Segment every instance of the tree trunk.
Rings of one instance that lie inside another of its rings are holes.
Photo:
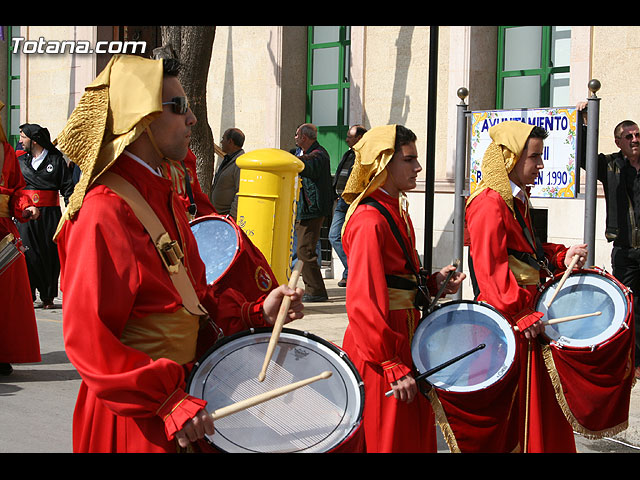
[[[162,45],[170,43],[174,49],[179,60],[183,66],[179,78],[189,100],[191,108],[198,121],[192,131],[191,148],[197,159],[197,174],[202,190],[208,195],[211,189],[215,159],[213,135],[207,117],[206,88],[216,26],[161,26]]]

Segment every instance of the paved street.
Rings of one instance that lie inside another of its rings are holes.
[[[0,453],[68,453],[72,451],[71,434],[72,415],[80,379],[77,373],[65,355],[62,337],[62,309],[51,310],[36,309],[41,346],[42,362],[37,364],[14,364],[14,373],[8,377],[0,377]],[[327,303],[307,304],[305,318],[289,325],[288,327],[310,332],[340,346],[346,325],[345,302],[345,289],[339,288],[334,280],[326,280],[331,300]],[[612,439],[590,440],[576,436],[579,453],[636,453],[640,451],[635,445],[639,445],[640,407],[640,387],[636,386],[632,395],[630,426],[626,431]],[[439,452],[445,453],[449,451],[440,435]],[[55,303],[60,306],[60,298]]]

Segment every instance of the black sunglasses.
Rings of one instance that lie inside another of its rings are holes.
[[[189,103],[186,97],[173,97],[171,101],[167,102],[163,102],[162,105],[166,105],[173,104],[173,112],[176,114],[182,115],[186,114],[189,108]]]

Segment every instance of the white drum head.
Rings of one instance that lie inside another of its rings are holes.
[[[600,311],[601,315],[545,326],[545,334],[551,341],[561,345],[576,347],[594,347],[610,339],[624,325],[628,312],[625,294],[615,282],[603,275],[586,272],[575,272],[568,276],[564,284],[548,310],[546,304],[553,295],[559,280],[552,283],[543,291],[538,300],[536,309],[544,314],[543,321],[564,317]]]
[[[196,240],[200,256],[206,268],[206,280],[208,284],[212,284],[217,280],[222,277],[232,263],[238,253],[239,247],[239,239],[238,234],[233,225],[221,218],[209,217],[191,223],[191,229]]]
[[[502,315],[490,306],[480,303],[462,300],[450,302],[439,307],[423,319],[416,331],[412,344],[412,356],[414,364],[419,373],[424,373],[484,343],[484,348],[430,376],[426,380],[438,389],[456,392],[477,391],[486,388],[500,380],[507,372],[513,363],[516,350],[515,338],[510,325]]]
[[[319,374],[327,370],[332,372],[331,376],[266,402],[215,421],[215,434],[206,438],[212,445],[225,452],[259,452],[263,453],[288,452],[327,452],[341,444],[360,424],[364,399],[364,390],[360,377],[348,358],[336,347],[315,336],[289,329],[283,329],[263,382],[257,380],[264,361],[272,329],[261,329],[261,331],[248,331],[228,338],[215,346],[195,367],[189,382],[188,393],[208,402],[207,408],[209,412],[242,400]]]

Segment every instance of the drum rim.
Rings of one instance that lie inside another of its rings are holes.
[[[237,260],[238,258],[238,253],[241,249],[242,238],[239,232],[239,227],[232,221],[228,215],[225,216],[217,214],[211,214],[205,216],[199,217],[189,222],[190,230],[196,241],[196,245],[199,250],[199,246],[193,230],[194,226],[204,222],[213,220],[218,221],[222,221],[231,226],[235,234],[237,242],[236,243],[236,250],[233,258],[222,273],[212,282],[207,281],[207,285],[213,285],[227,274]],[[198,253],[203,264],[202,256],[198,249]],[[205,279],[206,277],[206,263],[205,265]]]
[[[448,308],[454,305],[458,305],[465,304],[469,305],[480,306],[489,310],[502,320],[504,324],[502,329],[507,335],[508,350],[507,351],[506,359],[511,358],[511,361],[506,368],[498,370],[498,373],[494,374],[491,378],[497,377],[491,383],[483,382],[479,385],[486,385],[478,388],[444,388],[442,383],[431,383],[432,386],[438,390],[459,393],[478,392],[496,384],[506,376],[515,364],[517,352],[517,342],[510,323],[504,315],[496,308],[488,303],[474,300],[463,299],[459,299],[440,304],[422,319],[415,332],[411,346],[412,359],[415,365],[414,346],[420,338],[418,334],[419,330],[426,328],[424,320],[429,316],[444,308]],[[452,387],[448,384],[447,387]]]
[[[354,436],[361,427],[365,400],[364,384],[362,378],[354,364],[345,351],[329,341],[310,332],[286,327],[281,328],[281,335],[291,335],[295,337],[302,337],[315,342],[330,350],[348,367],[347,369],[354,377],[354,390],[359,391],[359,404],[356,410],[356,420],[345,433],[341,441],[332,447],[328,452],[339,447]],[[238,339],[245,337],[267,333],[271,333],[274,327],[252,327],[252,328],[238,332],[228,336],[224,336],[213,344],[193,365],[187,379],[185,391],[191,395],[191,387],[196,378],[197,372],[204,362],[213,352]],[[206,442],[215,448],[223,452],[227,452],[208,437],[210,436],[205,436]],[[249,452],[249,449],[243,449]]]
[[[600,335],[583,340],[572,339],[560,334],[553,326],[547,326],[543,335],[552,346],[558,346],[562,348],[583,349],[593,349],[606,344],[618,335],[621,330],[630,322],[629,315],[629,290],[617,279],[612,275],[599,269],[595,269],[587,268],[574,271],[567,279],[567,282],[574,281],[578,277],[592,277],[601,279],[611,285],[619,291],[625,310],[623,317],[616,327],[613,323],[603,331]],[[563,273],[559,273],[545,283],[536,297],[535,302],[536,309],[546,316],[547,309],[543,302],[544,295],[553,284],[557,283]],[[556,338],[552,337],[546,331],[547,327],[557,334]],[[606,338],[601,338],[607,330],[611,332]],[[591,343],[585,343],[596,338],[600,339],[600,341]]]

